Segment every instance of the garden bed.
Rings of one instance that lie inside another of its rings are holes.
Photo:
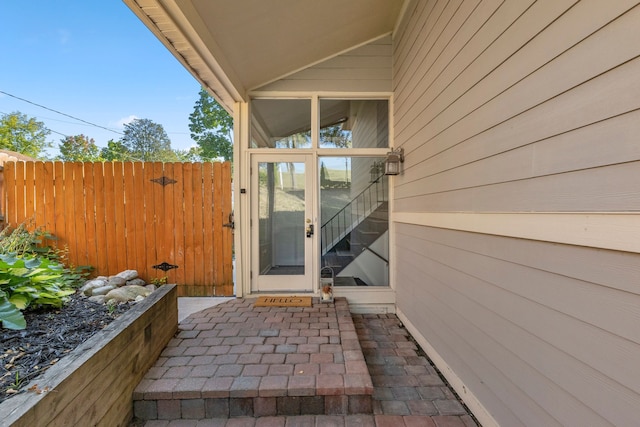
[[[0,403],[20,393],[26,392],[29,381],[39,377],[63,358],[136,304],[134,303],[107,305],[92,301],[79,291],[69,297],[61,308],[43,307],[23,311],[27,328],[18,330],[0,328]]]
[[[177,307],[177,289],[175,285],[165,285],[121,315],[107,326],[51,367],[41,376],[31,381],[26,387],[28,391],[14,396],[0,404],[0,426],[53,426],[86,425],[127,426],[132,417],[132,392],[146,372],[154,363],[163,349],[176,332],[178,320]]]

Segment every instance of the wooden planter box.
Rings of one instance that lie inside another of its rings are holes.
[[[166,285],[159,288],[143,301],[137,304],[65,357],[41,376],[30,383],[28,387],[37,384],[37,390],[50,390],[39,394],[33,391],[21,393],[0,404],[0,426],[23,426],[27,427],[48,426],[128,426],[133,416],[132,394],[135,388],[177,330],[178,319],[177,304],[177,289],[175,285]]]

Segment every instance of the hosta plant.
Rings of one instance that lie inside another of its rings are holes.
[[[22,258],[12,254],[0,254],[0,320],[4,328],[13,329],[24,329],[26,324],[22,311],[28,307],[50,306],[55,307],[61,307],[69,296],[75,292],[65,275],[65,268],[60,264],[46,258]]]

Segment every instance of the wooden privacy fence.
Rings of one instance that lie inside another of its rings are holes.
[[[168,283],[177,283],[179,296],[233,296],[232,235],[231,167],[229,163],[107,162],[103,163],[55,162],[5,162],[2,205],[6,224],[12,226],[33,221],[33,227],[41,227],[57,237],[57,247],[68,249],[69,262],[74,266],[91,265],[96,275],[112,275],[127,269],[136,269],[145,281],[167,277]]]

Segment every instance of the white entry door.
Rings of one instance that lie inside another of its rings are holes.
[[[313,194],[315,171],[313,156],[296,154],[267,154],[252,156],[251,185],[251,233],[252,261],[251,284],[253,292],[270,292],[293,293],[314,292],[314,249],[316,245],[316,217],[314,213],[314,199]]]

